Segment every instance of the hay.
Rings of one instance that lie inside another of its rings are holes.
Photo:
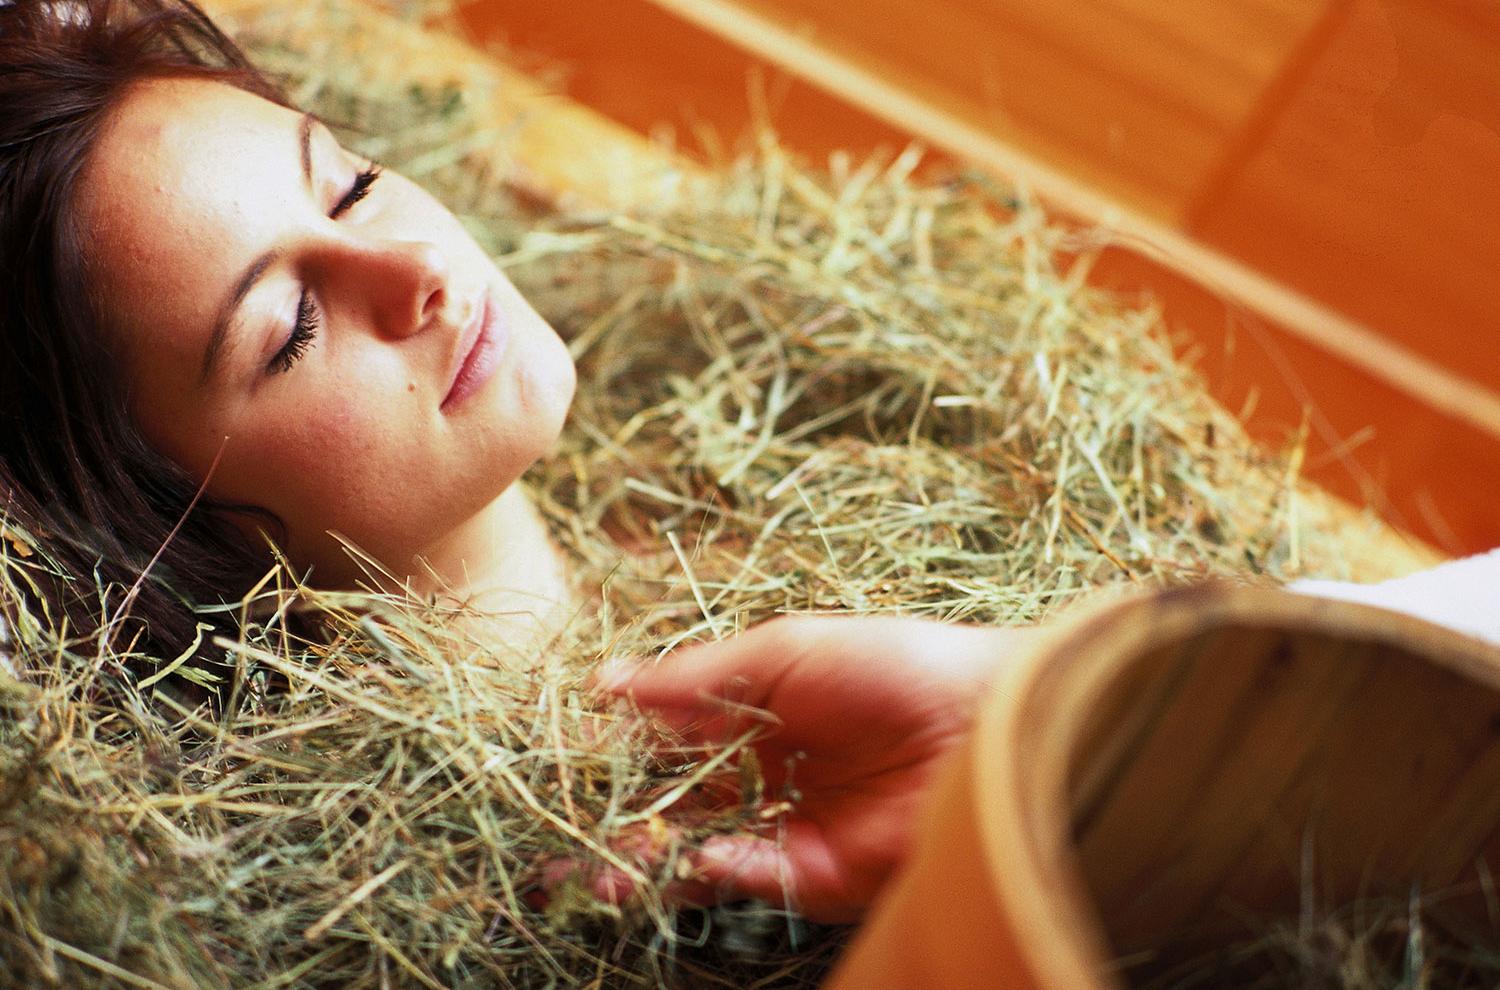
[[[1500,958],[1494,947],[1494,934],[1452,929],[1433,921],[1434,910],[1441,910],[1445,896],[1412,897],[1406,902],[1377,898],[1344,905],[1336,909],[1315,909],[1296,919],[1266,919],[1242,940],[1170,964],[1138,965],[1140,973],[1127,984],[1136,990],[1202,990],[1219,987],[1259,990],[1302,988],[1309,990],[1484,990],[1495,987]]]
[[[766,908],[699,912],[666,908],[651,894],[676,875],[678,844],[748,824],[741,808],[674,813],[683,794],[702,787],[724,755],[685,751],[638,721],[591,710],[582,681],[600,644],[568,641],[544,657],[518,658],[464,635],[447,611],[365,595],[344,596],[276,586],[280,571],[243,605],[252,616],[243,640],[224,643],[228,671],[198,675],[213,680],[221,705],[189,708],[169,689],[145,687],[126,656],[96,653],[92,641],[70,642],[20,607],[0,702],[4,707],[0,890],[8,915],[0,935],[10,986],[108,985],[120,971],[136,974],[135,986],[549,986],[596,977],[605,986],[728,986],[782,970],[815,970],[829,947],[781,959],[775,944],[804,933]],[[607,862],[636,877],[644,900],[623,911],[566,888],[542,906],[526,899],[545,864],[564,858]],[[610,839],[658,830],[665,812],[676,824],[651,863],[614,851]],[[324,630],[312,645],[294,633],[291,614]],[[25,563],[9,560],[6,575],[25,577],[45,551]],[[778,985],[811,985],[791,972]],[[738,960],[750,950],[769,961]]]
[[[641,720],[597,707],[586,681],[598,658],[723,636],[781,612],[893,612],[979,622],[1034,622],[1103,587],[1177,583],[1213,574],[1256,580],[1344,572],[1332,535],[1300,507],[1296,458],[1259,451],[1176,357],[1155,316],[1084,286],[1088,257],[1025,196],[967,175],[934,185],[911,181],[917,152],[809,170],[768,141],[700,198],[629,217],[552,217],[539,225],[495,172],[504,135],[479,125],[471,90],[409,86],[358,52],[336,6],[312,5],[249,41],[353,144],[428,183],[462,213],[547,316],[566,333],[581,367],[579,398],[560,451],[527,479],[587,591],[576,620],[550,649],[526,656],[472,638],[447,610],[385,596],[313,592],[279,568],[234,610],[244,628],[213,668],[179,667],[73,635],[26,592],[49,567],[45,540],[12,527],[0,544],[0,604],[9,618],[0,703],[0,972],[9,986],[284,987],[814,986],[841,937],[806,925],[772,904],[700,910],[664,904],[659,891],[678,875],[680,843],[751,827],[754,810],[740,805],[741,751],[693,752]],[[626,909],[598,903],[574,883],[542,905],[529,895],[549,862],[609,863],[635,877],[640,899]],[[107,617],[121,590],[79,587]],[[214,694],[214,705],[190,702],[185,677]]]

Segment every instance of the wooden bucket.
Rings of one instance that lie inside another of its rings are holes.
[[[937,788],[913,859],[879,904],[828,984],[836,990],[880,988],[1106,988],[1127,985],[1116,959],[1150,960],[1157,968],[1296,916],[1308,904],[1331,908],[1367,898],[1443,895],[1429,906],[1448,922],[1489,925],[1481,893],[1500,822],[1500,649],[1394,612],[1270,590],[1208,585],[1115,604],[1053,632],[1009,671],[985,706],[969,744]]]

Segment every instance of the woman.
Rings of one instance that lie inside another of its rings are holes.
[[[158,657],[179,653],[201,616],[193,606],[235,600],[271,565],[270,539],[315,586],[343,589],[364,581],[425,596],[450,595],[507,618],[499,635],[546,632],[569,597],[562,558],[516,480],[555,442],[574,390],[574,372],[566,347],[442,205],[410,182],[342,149],[322,123],[296,110],[194,6],[169,0],[95,0],[66,4],[20,0],[0,10],[0,336],[0,469],[11,519],[72,547],[72,573],[101,572],[136,595],[128,614],[143,621]],[[741,684],[740,701],[776,707],[789,729],[773,746],[806,754],[797,780],[811,798],[798,812],[788,845],[726,839],[702,850],[696,896],[789,894],[814,918],[854,918],[905,850],[912,807],[934,763],[963,733],[976,688],[1016,633],[888,620],[776,622],[693,665],[694,674],[639,685],[641,700],[683,710]],[[845,695],[849,666],[859,663],[864,690]],[[802,683],[789,703],[774,686]]]
[[[0,314],[0,468],[10,517],[72,547],[72,574],[94,571],[128,588],[148,569],[131,608],[163,657],[183,649],[201,616],[192,606],[239,598],[269,565],[268,536],[315,585],[339,589],[364,581],[425,596],[448,594],[512,618],[499,634],[545,632],[569,597],[562,559],[516,481],[555,442],[573,392],[574,372],[563,344],[441,205],[410,183],[342,150],[319,122],[296,111],[194,7],[165,0],[55,4],[24,0],[0,11]],[[662,710],[686,732],[716,740],[737,731],[723,704],[771,709],[783,728],[759,745],[775,793],[791,757],[801,795],[780,839],[715,838],[698,849],[684,896],[789,898],[811,918],[856,919],[906,853],[917,803],[938,761],[966,734],[974,698],[1023,633],[886,620],[777,622],[647,671],[612,668],[603,687]],[[597,881],[604,896],[619,892],[613,876]]]
[[[344,151],[320,122],[297,112],[206,18],[189,5],[152,0],[140,3],[18,3],[0,11],[1,227],[4,232],[4,352],[0,413],[7,425],[0,449],[12,514],[101,554],[109,575],[119,581],[159,553],[151,573],[198,603],[235,599],[269,563],[268,536],[320,587],[352,587],[371,564],[377,581],[427,596],[443,590],[491,610],[546,612],[567,598],[561,560],[515,481],[554,442],[572,396],[574,376],[566,348],[444,208],[416,186]],[[165,586],[142,590],[133,610],[167,646],[193,626]],[[368,556],[358,564],[344,543]]]

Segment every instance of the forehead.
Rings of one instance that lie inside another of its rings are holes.
[[[113,332],[122,335],[127,360],[144,344],[174,353],[203,347],[222,298],[253,259],[273,245],[300,180],[297,113],[232,87],[202,80],[170,79],[139,83],[124,95],[96,140],[78,187],[76,214],[97,296]]]

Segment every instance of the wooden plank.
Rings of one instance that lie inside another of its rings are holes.
[[[1086,184],[943,112],[859,63],[840,58],[727,0],[654,0],[687,18],[713,28],[855,102],[869,113],[883,113],[960,156],[1022,180],[1071,213],[1109,226],[1130,248],[1159,262],[1154,275],[1141,265],[1129,266],[1159,292],[1170,317],[1175,310],[1203,312],[1202,293],[1223,297],[1216,309],[1249,314],[1252,322],[1276,336],[1291,335],[1323,351],[1305,380],[1318,383],[1317,404],[1337,405],[1343,415],[1317,417],[1327,425],[1327,446],[1313,450],[1317,460],[1332,450],[1337,461],[1349,460],[1337,451],[1344,438],[1363,434],[1366,425],[1377,425],[1379,438],[1407,436],[1406,423],[1420,421],[1450,441],[1449,449],[1436,449],[1427,441],[1406,452],[1385,445],[1360,452],[1352,475],[1339,469],[1320,478],[1344,494],[1356,495],[1372,476],[1397,487],[1392,503],[1405,506],[1399,521],[1450,550],[1480,549],[1500,538],[1500,511],[1473,502],[1477,473],[1500,463],[1500,396],[1302,294],[1294,292],[1233,259],[1141,215],[1127,212]],[[1431,460],[1441,452],[1443,469],[1409,475],[1384,469],[1392,461]],[[1292,382],[1264,379],[1262,385],[1302,403],[1315,397],[1300,389],[1294,374]],[[1221,328],[1184,319],[1180,323],[1211,339],[1222,334]],[[1395,395],[1395,405],[1374,405],[1367,397]],[[1170,295],[1181,290],[1190,298],[1182,305]],[[1425,405],[1418,416],[1395,416]],[[1290,343],[1286,349],[1301,353],[1308,349]],[[1325,379],[1322,373],[1333,368],[1341,374]]]
[[[600,114],[668,146],[701,158],[723,157],[757,123],[771,123],[788,145],[810,155],[901,146],[912,140],[909,133],[779,69],[767,61],[644,0],[571,0],[567,3],[526,0],[503,2],[467,0],[457,9],[465,35],[481,48],[491,47],[500,60],[549,80],[557,91]],[[757,88],[764,93],[764,105],[756,106]]]
[[[1146,0],[1093,0],[1080,8],[1087,10],[1114,9],[1136,22],[1139,32],[1162,40],[1173,39],[1192,57],[1201,74],[1187,85],[1212,86],[1224,71],[1236,72],[1261,86],[1278,73],[1288,54],[1321,15],[1324,0],[1238,0],[1232,5],[1213,0],[1180,0],[1171,4]]]
[[[985,11],[941,0],[918,4],[881,0],[849,6],[787,0],[773,4],[746,3],[739,5],[831,53],[858,63],[891,86],[920,97],[925,103],[1013,145],[1033,152],[1149,214],[1175,219],[1200,170],[1212,161],[1223,135],[1210,109],[1179,104],[1150,115],[1130,115],[1129,108],[1152,97],[1126,66],[1093,74],[1077,70],[1078,49],[1059,44],[1028,15],[1009,22],[988,19]],[[1093,24],[1096,32],[1080,40],[1086,45],[1103,44],[1101,25]],[[1013,14],[1033,14],[1020,4]]]
[[[1188,0],[1166,20],[1157,5],[1138,0],[1112,0],[1091,4],[1058,4],[1049,0],[931,0],[917,5],[898,0],[871,0],[854,6],[817,0],[741,0],[732,6],[861,66],[940,111],[1071,173],[1138,211],[1167,222],[1178,218],[1282,59],[1319,12],[1313,0],[1270,0],[1242,5]],[[705,24],[712,16],[714,5],[668,1],[660,5]]]
[[[1199,277],[1127,248],[1108,249],[1094,266],[1093,282],[1129,294],[1148,293],[1159,301],[1170,331],[1194,348],[1214,395],[1230,410],[1247,410],[1250,431],[1271,447],[1286,443],[1306,421],[1310,430],[1306,474],[1321,486],[1357,505],[1371,504],[1385,519],[1454,555],[1500,546],[1500,509],[1480,493],[1500,491],[1500,443],[1492,433],[1440,410],[1403,382],[1373,377],[1366,369],[1321,346],[1317,340],[1287,331],[1254,309],[1227,298]]]
[[[1309,460],[1313,479],[1360,505],[1372,499],[1386,517],[1453,553],[1500,543],[1498,513],[1472,499],[1473,491],[1500,488],[1500,443],[1494,432],[1494,404],[1453,376],[1437,378],[1460,386],[1436,407],[1417,396],[1404,364],[1373,374],[1367,366],[1382,342],[1372,335],[1347,334],[1342,354],[1325,351],[1316,327],[1284,325],[1266,314],[1255,284],[1241,285],[1242,299],[1226,298],[1222,278],[1197,255],[1166,260],[1135,237],[1127,249],[1110,249],[1095,269],[1098,282],[1133,293],[1147,290],[1161,300],[1169,326],[1197,342],[1216,397],[1238,410],[1253,393],[1252,432],[1275,446],[1300,425],[1308,403],[1314,404]],[[579,0],[567,5],[483,0],[463,9],[470,26],[554,58],[579,59],[568,74],[569,92],[645,131],[662,118],[684,123],[683,105],[725,107],[719,125],[728,132],[749,123],[744,76],[757,63],[749,48],[775,49],[782,64],[847,93],[881,83],[855,66],[832,64],[818,46],[788,47],[800,39],[733,30],[744,51],[697,30],[689,20],[670,17],[647,0]],[[906,138],[894,125],[871,125],[874,111],[928,134],[952,122],[928,115],[923,103],[887,86],[892,104],[873,98],[865,109],[811,89],[772,82],[783,97],[776,120],[787,145],[813,154],[837,147],[899,146]],[[1121,213],[1106,197],[972,129],[950,127],[936,136],[1007,174],[1019,176],[1082,215],[1118,219]],[[1286,323],[1304,319],[1299,299],[1279,317]],[[607,13],[617,29],[599,30]],[[685,53],[681,59],[662,54],[662,48]],[[1352,451],[1344,443],[1350,436],[1360,440]],[[1333,326],[1349,326],[1331,313]],[[692,3],[700,14],[712,5]]]
[[[1500,260],[1500,90],[1500,6],[1486,23],[1475,13],[1482,5],[1355,0],[1328,47],[1306,76],[1260,145],[1249,150],[1224,189],[1208,190],[1189,220],[1190,233],[1362,323],[1379,328],[1382,336],[1493,391],[1500,390],[1500,361],[1475,358],[1500,354],[1500,295],[1495,289]]]

